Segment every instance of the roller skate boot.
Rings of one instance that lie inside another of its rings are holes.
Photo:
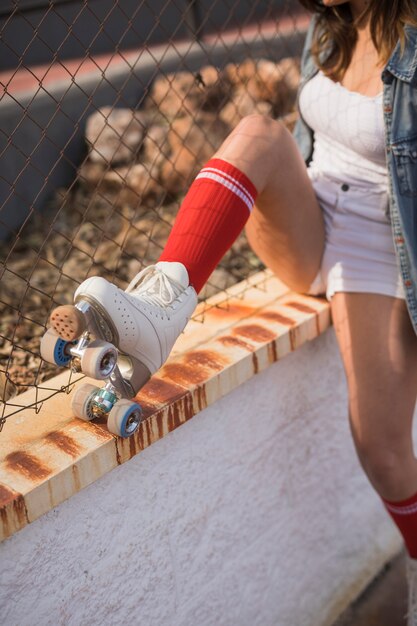
[[[78,417],[89,420],[106,415],[108,429],[114,434],[127,437],[135,432],[142,418],[141,406],[132,400],[149,379],[165,362],[179,334],[183,331],[197,304],[197,294],[189,282],[187,270],[181,263],[169,262],[160,262],[139,272],[124,291],[101,277],[89,277],[77,289],[74,295],[74,305],[60,306],[53,311],[50,318],[50,327],[41,340],[41,355],[45,360],[62,366],[71,362],[72,369],[95,379],[107,381],[102,388],[86,383],[77,388],[72,399],[72,408]]]

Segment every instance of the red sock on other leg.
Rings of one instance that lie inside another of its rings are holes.
[[[221,159],[211,159],[196,177],[183,201],[163,252],[158,261],[181,262],[187,269],[191,285],[199,292],[218,263],[239,235],[249,217],[257,196],[257,190],[247,176],[236,167]]]
[[[415,495],[405,500],[394,502],[383,499],[384,504],[388,512],[397,526],[402,535],[409,554],[413,559],[417,559],[417,492]]]

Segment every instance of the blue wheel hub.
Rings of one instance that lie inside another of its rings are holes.
[[[64,366],[68,364],[71,359],[71,355],[66,353],[66,346],[75,344],[72,342],[66,341],[60,338],[58,338],[55,345],[54,352],[54,359],[55,363],[59,366]]]

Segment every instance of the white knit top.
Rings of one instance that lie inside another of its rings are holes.
[[[384,125],[382,103],[382,93],[375,97],[370,97],[351,91],[327,77],[321,71],[307,83],[301,91],[299,102],[300,112],[305,121],[315,132],[314,150],[310,168],[314,171],[325,175],[337,182],[344,182],[361,187],[369,187],[370,183],[375,191],[388,190],[388,176],[386,162]]]

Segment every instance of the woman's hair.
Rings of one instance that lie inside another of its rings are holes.
[[[319,0],[298,0],[306,9],[315,12],[318,16],[312,44],[312,52],[317,64],[322,71],[336,80],[340,80],[349,65],[357,36],[356,24],[368,17],[370,18],[370,29],[372,40],[379,54],[381,62],[385,64],[388,60],[397,42],[400,41],[402,48],[405,43],[405,36],[404,25],[409,24],[417,26],[417,0],[369,0],[369,4],[362,14],[355,21],[352,16],[349,2],[334,6],[326,6]]]

